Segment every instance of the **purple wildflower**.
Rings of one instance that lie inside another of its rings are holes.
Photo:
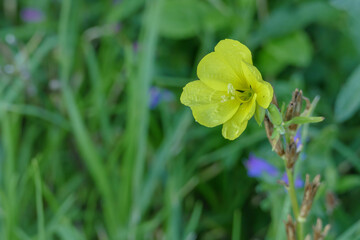
[[[134,42],[133,45],[133,51],[136,53],[140,52],[139,51],[139,46],[138,42]]]
[[[151,87],[149,91],[150,91],[150,109],[154,109],[159,103],[161,98],[161,92],[159,88],[155,87]]]
[[[150,95],[150,101],[149,105],[150,109],[152,109],[156,108],[159,103],[163,101],[168,102],[172,100],[173,98],[173,93],[167,90],[162,89],[152,86],[149,91]]]
[[[263,175],[263,174],[267,174],[271,176],[275,176],[278,175],[278,171],[277,168],[267,162],[266,161],[266,160],[259,158],[252,154],[250,154],[248,161],[246,161],[245,165],[248,170],[248,176],[253,177],[259,177]]]
[[[34,8],[26,8],[22,10],[21,11],[20,16],[21,14],[21,19],[25,22],[30,22],[34,23],[37,22],[41,22],[43,20],[44,16],[43,12],[41,10]]]
[[[120,32],[123,27],[122,23],[120,22],[113,25],[113,30],[116,32]]]
[[[294,182],[295,188],[300,188],[304,186],[304,182],[303,181],[300,177],[301,176],[297,176],[297,177]],[[286,173],[284,173],[284,174],[281,180],[282,180],[287,184],[289,184],[288,177]]]
[[[245,163],[245,165],[248,171],[248,175],[249,177],[253,177],[255,178],[260,177],[266,174],[274,178],[276,178],[280,175],[279,171],[276,167],[269,163],[265,160],[261,158],[256,157],[254,154],[250,154],[249,158]],[[300,188],[304,186],[304,183],[302,179],[301,179],[299,175],[295,180],[295,184],[294,182],[296,188]],[[283,180],[287,185],[288,183],[288,178],[286,173],[284,173],[283,177],[280,179]]]

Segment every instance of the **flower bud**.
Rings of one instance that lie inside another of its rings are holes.
[[[273,124],[270,120],[268,116],[265,115],[264,119],[264,123],[267,137],[272,147],[273,151],[275,151],[280,157],[284,155],[284,150],[283,145],[280,138],[273,138],[274,129],[274,125]]]
[[[268,108],[268,113],[269,111],[270,118],[273,124],[277,126],[281,125],[282,121],[282,117],[280,112],[279,111],[279,110],[274,104],[270,104]]]

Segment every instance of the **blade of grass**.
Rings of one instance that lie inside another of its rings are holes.
[[[3,166],[4,172],[2,180],[4,184],[4,193],[1,195],[3,204],[5,205],[4,209],[5,221],[5,239],[15,239],[15,230],[17,226],[17,209],[16,205],[17,195],[16,187],[17,183],[17,177],[15,171],[16,150],[15,145],[16,140],[14,130],[14,122],[10,118],[14,116],[3,114],[1,121],[2,133],[2,141],[4,146],[5,158],[3,162]]]
[[[36,193],[35,192],[36,198],[36,205],[37,221],[38,239],[40,240],[44,240],[46,239],[45,234],[45,227],[44,212],[44,208],[42,198],[42,186],[40,174],[39,172],[38,159],[35,158],[33,161],[33,174]]]
[[[350,148],[338,140],[336,140],[335,142],[334,140],[333,148],[337,151],[344,157],[355,167],[358,172],[360,172],[360,159],[354,151]]]
[[[233,222],[232,236],[232,240],[240,240],[241,238],[241,212],[239,210],[235,210],[237,211],[234,211]]]
[[[109,232],[110,238],[114,235],[117,224],[116,217],[116,208],[111,189],[110,183],[102,161],[96,149],[84,124],[84,122],[78,109],[72,92],[68,84],[70,77],[72,62],[74,56],[75,38],[73,33],[77,20],[75,16],[79,2],[73,2],[69,0],[62,1],[59,29],[60,67],[60,75],[64,102],[70,118],[70,123],[74,133],[78,147],[85,163],[91,174],[98,189],[101,194],[104,201],[102,205],[104,212],[105,221]]]
[[[106,107],[103,107],[106,105],[104,97],[107,94],[103,90],[102,82],[103,80],[100,71],[96,56],[94,49],[89,42],[83,40],[83,50],[88,69],[89,75],[91,80],[93,92],[92,101],[95,107],[96,111],[94,115],[99,116],[100,120],[100,124],[101,132],[103,135],[104,140],[108,143],[110,139],[110,127],[108,115]]]
[[[132,213],[132,220],[134,224],[140,221],[144,213],[148,208],[153,195],[157,185],[159,178],[161,174],[165,169],[165,165],[175,151],[178,151],[179,145],[183,141],[186,130],[189,126],[192,121],[191,113],[187,110],[182,112],[173,130],[168,133],[165,137],[162,144],[156,154],[150,169],[149,170],[143,185],[141,198],[135,199],[135,204]]]
[[[36,106],[28,105],[14,104],[6,103],[2,102],[4,103],[0,103],[0,109],[10,112],[18,113],[19,114],[33,116],[42,119],[67,130],[69,130],[69,125],[65,119],[60,115],[51,112],[45,109]]]
[[[178,161],[170,167],[165,191],[165,204],[167,208],[168,216],[166,220],[166,238],[169,239],[178,240],[182,239],[182,235],[180,229],[182,228],[181,219],[181,200],[179,196],[178,186],[180,179],[180,175],[183,171],[182,166]]]
[[[18,198],[17,186],[18,184],[18,176],[16,173],[17,144],[20,132],[19,125],[20,124],[19,120],[15,114],[10,114],[3,110],[0,110],[0,115],[2,139],[2,143],[4,151],[4,158],[1,162],[2,177],[0,174],[0,184],[5,188],[0,190],[0,200],[4,206],[6,218],[4,220],[4,239],[13,239],[15,236],[15,231],[18,226],[18,211],[19,207],[16,206]],[[24,83],[18,78],[13,78],[14,81],[6,92],[4,87],[0,95],[2,101],[7,102],[12,102],[22,96],[20,93],[24,86]]]
[[[127,139],[127,145],[125,155],[123,170],[124,181],[123,194],[122,198],[127,198],[122,205],[122,209],[126,209],[130,204],[130,199],[126,197],[130,193],[129,189],[132,189],[132,195],[135,205],[138,199],[143,199],[142,193],[143,189],[142,184],[145,165],[146,148],[149,119],[149,110],[148,103],[149,89],[153,75],[155,55],[156,51],[158,36],[159,15],[161,8],[161,4],[163,0],[156,0],[147,2],[144,15],[144,21],[140,43],[141,52],[137,70],[133,79],[130,79],[128,87],[128,113],[126,133]],[[133,223],[138,223],[138,214],[133,221]],[[139,209],[139,206],[134,206],[135,209]],[[126,211],[123,215],[128,215]]]
[[[195,205],[190,218],[187,225],[185,229],[185,239],[192,239],[190,235],[194,234],[200,221],[200,219],[202,212],[203,206],[201,202],[197,202]]]
[[[359,220],[356,222],[347,230],[338,237],[335,239],[340,240],[359,240],[360,238],[360,220]]]
[[[45,39],[42,43],[36,50],[30,58],[29,63],[29,68],[31,72],[35,72],[42,62],[47,55],[56,47],[58,43],[58,39],[56,37],[52,36]]]

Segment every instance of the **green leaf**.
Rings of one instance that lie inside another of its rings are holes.
[[[190,218],[186,226],[185,231],[185,236],[191,236],[191,234],[195,232],[198,225],[200,221],[201,216],[203,208],[202,204],[199,202],[198,201],[195,205]]]
[[[336,186],[336,192],[340,194],[340,193],[344,193],[356,188],[359,188],[360,186],[360,176],[354,175],[347,175],[349,176],[344,176],[337,181]]]
[[[359,220],[356,222],[349,228],[343,233],[339,236],[338,235],[337,240],[359,240],[360,228],[360,220]]]
[[[330,6],[330,4],[322,1],[311,1],[294,7],[294,5],[287,5],[284,7],[279,8],[272,12],[270,16],[263,23],[253,35],[252,35],[250,40],[251,44],[250,48],[253,49],[267,41],[272,38],[275,38],[283,36],[303,28],[309,24],[313,22],[330,21],[334,21],[338,20],[340,15],[338,11]]]
[[[199,14],[201,5],[198,1],[192,1],[187,0],[183,1],[166,1],[163,8],[160,18],[164,20],[160,22],[159,29],[161,34],[166,37],[175,38],[183,38],[195,36],[200,30],[201,25],[200,20]]]
[[[360,66],[358,66],[351,75],[348,79],[344,86],[341,88],[336,100],[335,105],[335,118],[338,122],[342,122],[348,119],[353,116],[354,113],[359,109],[360,105],[360,99],[358,95],[360,91]]]
[[[295,117],[292,119],[286,122],[285,121],[285,126],[288,126],[292,124],[298,124],[315,123],[320,122],[324,120],[324,117],[308,117],[298,116],[300,117]]]
[[[273,40],[266,44],[259,57],[259,64],[261,69],[265,73],[270,75],[274,75],[281,71],[284,68],[289,65],[301,67],[305,67],[310,63],[313,53],[312,45],[307,35],[303,31],[299,31],[292,34],[288,35],[284,37]]]
[[[358,52],[360,52],[360,30],[359,32],[360,24],[360,19],[358,16],[360,9],[360,1],[356,0],[332,0],[331,2],[334,7],[347,11],[349,15],[347,26],[351,35],[352,39],[354,43],[357,48]]]
[[[241,212],[239,210],[235,210],[234,212],[233,221],[232,236],[232,240],[240,240],[241,238]]]
[[[228,22],[229,18],[225,16],[214,7],[201,1],[184,0],[182,1],[167,1],[164,5],[163,10],[160,17],[164,20],[160,22],[160,33],[165,37],[178,39],[187,38],[195,36],[201,32],[205,28],[214,31],[224,26]]]

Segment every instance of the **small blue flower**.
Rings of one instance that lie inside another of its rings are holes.
[[[44,17],[44,13],[40,10],[35,8],[26,8],[20,11],[22,12],[20,13],[21,19],[25,22],[30,22],[34,23],[36,22],[40,22],[42,21]]]
[[[245,163],[245,165],[248,171],[248,176],[250,177],[257,178],[261,177],[266,174],[274,178],[279,178],[280,174],[280,172],[276,167],[269,163],[265,160],[261,158],[256,157],[254,154],[250,154],[249,158]],[[296,188],[300,188],[303,187],[304,183],[302,179],[301,179],[299,175],[295,180],[295,184],[294,182]],[[282,180],[287,184],[288,184],[288,180],[287,175],[285,172],[281,179]]]
[[[301,176],[297,176],[297,177],[294,182],[295,188],[300,188],[304,186],[304,182],[303,181],[300,177]],[[281,180],[283,180],[287,185],[289,184],[288,177],[286,173],[285,172]]]
[[[150,95],[150,100],[149,105],[150,109],[155,109],[158,105],[159,103],[163,101],[166,102],[173,100],[174,97],[172,92],[169,91],[169,90],[157,88],[159,87],[151,87],[149,91]]]
[[[248,176],[253,177],[260,177],[264,174],[267,174],[274,177],[278,175],[279,173],[277,168],[267,162],[266,160],[259,158],[252,154],[250,154],[248,161],[246,161],[245,165],[248,170]]]

